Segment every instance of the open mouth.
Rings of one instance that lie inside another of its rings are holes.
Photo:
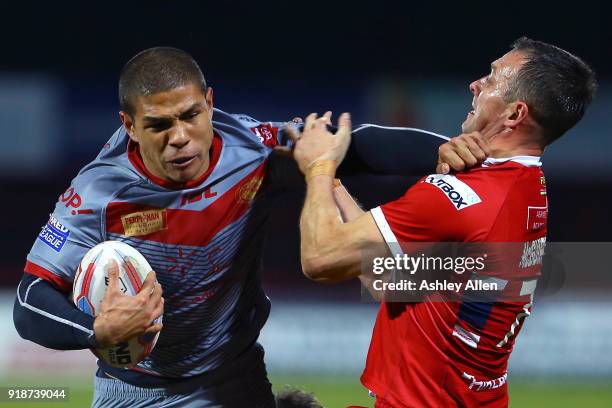
[[[188,166],[194,161],[196,156],[184,156],[186,157],[181,157],[173,159],[168,161],[173,167],[180,168],[184,168]]]

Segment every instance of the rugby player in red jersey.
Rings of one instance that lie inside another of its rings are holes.
[[[529,315],[541,262],[526,251],[543,246],[546,238],[547,200],[540,158],[547,146],[571,128],[581,119],[595,92],[596,82],[591,68],[574,55],[550,44],[522,38],[514,43],[510,51],[492,63],[490,74],[469,84],[474,106],[462,126],[464,134],[482,133],[489,143],[491,157],[472,169],[452,175],[435,174],[422,178],[399,199],[366,212],[360,210],[343,188],[334,188],[335,167],[342,161],[350,138],[351,124],[348,114],[340,115],[338,131],[334,134],[327,130],[330,114],[317,118],[314,114],[307,117],[301,137],[296,130],[291,135],[296,141],[295,158],[307,181],[307,195],[301,217],[301,251],[303,271],[311,279],[323,282],[334,282],[362,276],[362,254],[373,246],[385,243],[392,254],[404,254],[401,243],[442,242],[520,243],[525,250],[507,258],[515,275],[509,280],[498,278],[504,297],[488,301],[432,301],[439,293],[430,293],[420,302],[381,302],[361,383],[376,395],[376,407],[504,407],[508,405],[507,362],[524,318]]]

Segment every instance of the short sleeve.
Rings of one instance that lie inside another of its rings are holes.
[[[71,290],[74,277],[78,266],[85,253],[91,248],[102,241],[101,224],[101,206],[96,202],[99,198],[95,191],[95,181],[89,177],[78,176],[67,190],[59,197],[54,210],[36,238],[27,258],[25,271],[29,273],[45,279],[66,292]]]
[[[394,254],[401,253],[401,249],[398,243],[407,242],[462,242],[468,240],[470,235],[474,230],[473,220],[473,213],[465,210],[481,202],[480,196],[465,183],[454,176],[434,174],[423,178],[414,185],[398,200],[382,205],[371,210],[371,214],[389,247]]]

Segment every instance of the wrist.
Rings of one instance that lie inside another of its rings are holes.
[[[94,320],[93,329],[93,333],[88,339],[93,348],[105,348],[110,346],[110,341],[106,338],[104,324],[105,326],[105,319],[103,315],[98,315]]]
[[[307,183],[311,181],[314,177],[321,176],[328,176],[334,179],[336,171],[336,161],[332,160],[316,160],[307,167],[305,174],[305,179]]]

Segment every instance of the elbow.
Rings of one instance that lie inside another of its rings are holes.
[[[345,280],[341,271],[334,267],[334,265],[325,261],[324,257],[315,257],[317,258],[302,259],[302,269],[304,276],[313,281],[320,283],[336,283]]]
[[[326,274],[326,270],[323,264],[315,258],[311,258],[307,259],[302,259],[301,266],[302,264],[302,269],[304,276],[311,280],[316,281],[321,281],[325,279]]]
[[[19,303],[19,299],[17,297],[14,302],[13,315],[13,320],[15,328],[17,332],[23,339],[30,340],[31,338],[29,329],[31,326],[28,321],[28,317],[25,311],[23,306]]]

